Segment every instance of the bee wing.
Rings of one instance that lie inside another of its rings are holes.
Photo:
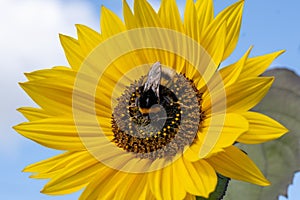
[[[147,80],[144,87],[144,91],[148,91],[151,88],[156,94],[158,98],[159,96],[159,86],[160,84],[162,71],[160,62],[157,62],[153,64],[148,74],[147,79]]]
[[[175,81],[173,81],[176,75],[176,72],[173,70],[169,68],[163,68],[162,71],[161,80],[160,85],[163,85],[168,88],[171,88],[174,82]]]

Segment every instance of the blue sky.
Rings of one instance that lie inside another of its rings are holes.
[[[43,195],[39,193],[46,181],[29,179],[27,173],[21,173],[22,169],[27,165],[54,155],[58,152],[40,146],[16,134],[11,127],[25,120],[15,109],[22,106],[30,106],[34,105],[16,83],[26,80],[22,73],[58,65],[67,65],[63,52],[58,39],[58,32],[74,36],[76,33],[74,24],[81,23],[89,26],[99,31],[99,11],[102,4],[121,15],[121,0],[88,0],[84,1],[74,0],[0,0],[0,21],[2,25],[0,35],[1,70],[0,79],[2,98],[0,108],[0,158],[2,163],[0,167],[1,179],[0,199],[21,199],[25,200],[54,199],[69,200],[78,198],[79,193],[63,197]],[[284,66],[294,70],[300,75],[300,28],[299,24],[300,14],[300,2],[296,0],[288,0],[284,1],[276,0],[267,0],[263,1],[255,0],[246,0],[245,5],[240,39],[235,52],[225,63],[230,63],[237,60],[248,49],[250,45],[254,45],[252,56],[268,53],[282,49],[286,49],[286,53],[277,59],[272,66]],[[293,186],[289,188],[289,200],[300,199],[300,175],[298,175]],[[236,1],[230,0],[215,0],[215,7],[217,12]],[[159,5],[159,0],[150,0],[155,7]],[[182,11],[186,1],[178,1]],[[282,197],[280,200],[286,199]]]

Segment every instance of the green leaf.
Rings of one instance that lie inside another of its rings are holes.
[[[263,100],[254,110],[265,114],[280,122],[289,129],[289,133],[277,140],[257,145],[245,145],[239,144],[238,146],[246,152],[258,166],[272,183],[272,185],[267,187],[262,187],[238,181],[231,180],[224,200],[234,200],[238,199],[249,200],[277,200],[279,195],[283,195],[287,196],[287,190],[288,186],[292,181],[295,172],[300,171],[300,88],[300,77],[293,72],[286,69],[275,69],[266,72],[264,76],[275,76],[275,82],[267,95]]]
[[[218,184],[217,182],[216,190],[212,193],[210,194],[209,198],[197,197],[196,196],[196,200],[218,200],[222,199],[226,192],[228,184],[230,180],[230,179],[226,177],[219,174],[217,174],[218,178]]]

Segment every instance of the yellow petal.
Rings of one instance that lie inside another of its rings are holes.
[[[145,188],[141,194],[137,197],[135,197],[135,195],[133,200],[139,198],[141,200],[157,200],[154,195],[149,188],[149,186],[145,186]]]
[[[273,61],[276,58],[280,55],[286,51],[283,50],[269,54],[263,55],[248,59],[247,60],[243,69],[240,76],[241,79],[251,77],[255,77],[261,75],[269,66]]]
[[[212,31],[206,33],[201,43],[206,51],[207,56],[203,56],[202,60],[201,62],[206,64],[200,64],[207,68],[206,69],[205,72],[200,76],[205,77],[205,79],[201,78],[199,82],[194,81],[196,85],[199,90],[206,86],[209,81],[216,71],[222,59],[225,47],[226,30],[226,26],[225,23],[217,29],[211,30]]]
[[[127,0],[123,0],[123,14],[126,27],[129,30],[137,27],[137,22],[127,2],[125,1]]]
[[[47,81],[44,79],[40,80],[37,80],[24,83],[20,83],[20,85],[29,96],[40,106],[46,111],[53,115],[62,114],[71,114],[71,110],[72,104],[71,105],[72,95],[72,85],[67,86],[65,81],[65,83],[60,85],[55,81],[58,81],[63,82],[59,79],[47,79]]]
[[[193,141],[192,145],[185,150],[183,155],[185,156],[183,157],[191,162],[194,162],[199,160],[200,159],[201,159],[199,155],[200,150],[202,146],[203,142],[202,139],[200,142],[200,139],[196,138],[195,141]]]
[[[259,113],[253,112],[248,112],[243,114],[243,115],[249,122],[249,130],[240,136],[237,140],[239,142],[249,144],[253,144],[262,143],[267,141],[276,139],[280,137],[289,131],[283,126],[281,124],[265,115]]]
[[[84,54],[84,56],[86,56],[98,45],[99,45],[102,40],[101,35],[97,32],[88,27],[83,25],[77,24],[76,27],[77,29],[78,41],[82,49],[82,51]]]
[[[17,110],[25,116],[23,117],[25,117],[30,121],[31,121],[47,118],[52,116],[50,115],[45,111],[39,108],[23,107],[18,109]]]
[[[47,171],[39,173],[35,173],[29,176],[30,178],[39,179],[50,179],[56,176],[56,175],[61,173],[63,169],[64,168],[58,168],[56,169]]]
[[[192,195],[188,193],[187,193],[185,198],[183,199],[186,200],[196,200],[196,196]]]
[[[139,1],[134,1],[134,13],[138,23],[139,28],[140,27],[162,27],[160,20],[156,12],[146,0],[137,0]]]
[[[162,0],[161,6],[158,14],[161,21],[163,23],[165,28],[167,28],[175,30],[181,32],[183,32],[183,26],[181,20],[180,14],[175,0]]]
[[[184,23],[185,33],[190,37],[197,41],[199,41],[198,26],[199,28],[197,21],[197,14],[194,2],[191,0],[187,0],[186,5],[186,6],[184,14]]]
[[[56,195],[61,194],[59,195],[72,193],[77,191],[89,183],[92,178],[101,170],[106,167],[93,157],[86,151],[85,152],[73,160],[66,164],[65,168],[58,174],[54,177],[47,183],[41,193]]]
[[[101,14],[100,24],[101,26],[101,34],[104,40],[114,35],[124,31],[126,30],[125,26],[121,19],[114,13],[108,9],[103,6],[102,5]]]
[[[223,105],[225,101],[227,105],[226,112],[246,112],[260,102],[263,97],[265,96],[272,84],[274,78],[270,77],[259,77],[257,78],[250,78],[237,82],[233,85],[226,88],[226,100],[222,92],[216,92],[214,95],[214,92],[204,99],[202,105],[204,111],[208,114],[212,112],[212,107],[214,107],[214,112],[224,112],[224,107]],[[211,97],[215,98],[214,105],[211,105]]]
[[[96,104],[101,101],[101,105],[97,105],[97,108],[101,109],[101,112],[107,112],[111,114],[111,110],[109,109],[110,103],[107,99],[106,93],[104,93],[100,96],[94,96],[94,94],[90,94],[80,88],[76,88],[76,97],[73,96],[74,88],[74,83],[75,77],[70,76],[66,73],[64,77],[41,79],[36,80],[23,83],[20,83],[21,86],[28,95],[43,109],[48,113],[52,115],[72,115],[72,110],[74,107],[73,102],[73,98],[77,98],[76,109],[81,109],[87,113],[91,113],[95,112],[87,105]],[[84,81],[86,88],[94,82],[89,82],[88,75]]]
[[[195,5],[197,11],[198,17],[199,34],[200,38],[203,38],[204,33],[209,24],[213,21],[214,15],[213,1],[211,0],[197,0],[196,4]]]
[[[139,199],[139,197],[144,191],[148,189],[149,190],[146,186],[147,181],[145,179],[144,174],[140,175],[136,174],[124,173],[120,172],[115,174],[115,176],[111,177],[111,180],[106,182],[107,183],[103,182],[99,185],[104,189],[102,190],[105,195],[101,195],[103,199],[112,199],[110,198],[105,198],[110,196],[114,196],[119,187],[121,187],[128,182],[129,178],[140,182],[135,182],[133,187],[133,184],[132,187],[131,192],[130,194],[128,190],[126,196],[130,198],[128,199]]]
[[[53,118],[48,118],[40,120],[29,122],[22,123],[14,127],[16,131],[26,137],[47,147],[62,150],[81,150],[85,148],[77,132],[77,128],[81,131],[80,134],[81,137],[85,136],[87,140],[91,140],[91,142],[95,140],[94,138],[99,136],[99,128],[97,122],[92,122],[88,121],[84,122],[76,122],[76,127],[73,120],[74,119],[67,117],[57,117]]]
[[[116,194],[115,196],[119,199],[139,199],[143,200],[144,199],[155,199],[153,195],[151,193],[149,188],[147,184],[147,175],[143,174],[138,174],[135,176],[131,176],[125,179],[124,180],[121,187],[120,187],[116,190]]]
[[[173,187],[170,189],[174,190],[170,192],[173,192],[177,196],[182,199],[181,197],[185,197],[183,196],[187,193],[186,192],[184,188],[183,186],[182,188],[182,184],[180,176],[178,175],[178,171],[176,171],[176,167],[173,165],[171,165],[171,172],[172,170],[171,176],[173,177],[172,182]]]
[[[154,172],[150,173],[149,172],[148,178],[149,186],[152,193],[154,194],[155,198],[160,200],[163,199],[163,186],[165,186],[162,183],[163,168],[162,170],[158,170]]]
[[[240,30],[244,1],[240,1],[228,7],[217,15],[215,19],[210,25],[206,31],[210,31],[213,29],[218,29],[217,27],[221,26],[224,22],[226,25],[226,36],[225,49],[224,54],[222,60],[226,59],[232,52],[235,48],[238,41]]]
[[[180,200],[184,198],[186,194],[186,192],[182,186],[181,178],[179,178],[178,174],[181,173],[177,171],[175,166],[176,164],[176,160],[175,163],[169,165],[161,169],[154,172],[150,173],[148,177],[151,190],[154,195],[155,195],[156,199],[176,199]]]
[[[70,156],[73,152],[65,152],[65,153],[57,155],[57,156],[49,158],[27,166],[27,167],[23,169],[23,172],[39,173],[44,172],[50,171],[53,168],[59,163],[61,162]]]
[[[184,15],[184,26],[185,34],[194,42],[199,42],[198,26],[197,21],[197,15],[195,6],[193,1],[191,0],[187,0]],[[193,55],[192,58],[195,63],[199,63],[202,59],[201,50],[204,51],[199,43],[199,46],[195,45],[191,45],[194,47],[190,48],[188,43],[184,45],[187,45],[187,49],[182,49],[182,51],[186,51],[188,55]],[[195,81],[196,77],[200,78],[201,75],[198,74],[198,72],[195,67],[204,67],[202,63],[197,66],[189,66],[189,63],[187,63],[184,69],[187,71],[182,71],[187,77]],[[198,71],[202,72],[200,69]]]
[[[110,180],[112,180],[112,178],[117,171],[112,169],[108,167],[105,167],[104,169],[100,171],[97,175],[92,178],[90,183],[88,184],[86,188],[83,192],[79,198],[79,200],[100,199],[104,196],[102,195],[107,195],[104,193],[100,193],[103,191],[101,187],[98,186],[101,184],[107,182]],[[119,185],[119,180],[117,179],[115,180],[114,178],[116,185]]]
[[[30,177],[30,178],[41,179],[51,179],[61,174],[65,171],[67,165],[74,160],[75,160],[79,157],[84,154],[86,154],[87,153],[83,150],[84,151],[75,151],[67,152],[58,156],[58,157],[53,160],[50,157],[49,161],[45,160],[45,164],[42,160],[41,163],[39,163],[33,164],[33,168],[36,170],[36,167],[42,168],[39,171],[32,171],[32,168],[30,168],[31,172],[33,172],[33,173]]]
[[[250,78],[243,81],[237,83],[231,87],[226,88],[227,98],[227,112],[236,111],[234,112],[242,111],[246,111],[252,108],[258,103],[259,103],[264,96],[265,96],[272,84],[274,80],[274,78],[270,77],[264,77],[262,78]]]
[[[52,181],[50,182],[46,185],[45,186],[41,192],[45,194],[54,195],[63,195],[72,193],[76,192],[86,186],[95,175],[98,171],[100,167],[99,165],[94,165],[77,173],[72,176],[68,177],[65,175],[65,171],[61,170],[60,173],[56,173],[56,176],[59,175],[62,177],[60,181],[55,180],[56,182]]]
[[[206,161],[202,160],[192,163],[182,158],[179,158],[174,164],[181,183],[187,192],[193,195],[200,196],[207,198],[211,192],[215,189],[217,182],[217,178],[215,170],[209,165]]]
[[[211,156],[211,155],[221,151],[225,148],[230,146],[235,143],[237,139],[241,135],[248,130],[248,122],[242,115],[233,113],[229,113],[225,114],[221,114],[212,116],[211,118],[205,119],[201,127],[201,132],[198,133],[198,138],[184,154],[185,158],[193,162],[200,159],[204,157]]]
[[[24,73],[26,77],[29,81],[33,81],[33,80],[49,78],[60,77],[65,77],[63,78],[70,77],[74,77],[76,74],[76,72],[71,69],[67,67],[61,66],[57,66],[50,69],[45,69],[39,70],[32,72],[28,73]]]
[[[80,67],[84,59],[84,55],[80,46],[79,42],[75,39],[71,37],[64,35],[60,34],[59,36],[60,38],[61,44],[64,50],[65,54],[66,57],[69,63],[72,68],[73,69],[77,71]]]
[[[176,191],[175,194],[173,190],[174,186],[173,184],[176,184],[173,181],[172,167],[168,166],[163,169],[163,170],[160,184],[162,189],[161,191],[163,198],[161,199],[169,199],[180,200],[184,198],[180,196],[179,196]]]
[[[220,72],[220,73],[222,77],[223,78],[224,86],[227,87],[235,83],[239,78],[240,74],[244,67],[246,61],[252,49],[252,47],[251,46],[248,50],[240,60],[235,63],[230,65],[226,67],[221,69]]]
[[[111,170],[106,172],[99,173],[103,176],[98,176],[94,181],[90,183],[82,195],[80,199],[124,199],[120,197],[124,197],[126,199],[143,199],[144,194],[149,189],[146,184],[147,184],[146,174],[140,174],[126,173],[119,171],[114,170],[114,171]],[[125,191],[122,187],[129,189]],[[150,198],[153,195],[149,195]]]
[[[223,24],[219,26],[216,28],[210,29],[205,33],[204,37],[201,41],[201,43],[207,51],[211,57],[216,66],[218,66],[222,60],[223,56],[224,56],[226,37],[226,25],[224,22]]]
[[[200,134],[200,140],[203,140],[204,142],[202,145],[202,151],[205,152],[204,148],[206,148],[206,146],[213,146],[213,148],[210,153],[211,154],[215,154],[213,153],[221,151],[225,148],[234,144],[237,138],[241,135],[248,130],[249,126],[248,121],[241,115],[233,113],[229,113],[225,114],[222,114],[213,116],[209,119],[206,119],[203,124],[203,128],[202,133],[198,134],[198,137]],[[212,141],[217,141],[214,145]],[[201,155],[201,151],[200,153],[200,157],[202,157],[205,155]],[[213,140],[215,139],[213,137],[217,138],[217,140]],[[225,118],[224,122],[222,119]]]
[[[270,183],[264,176],[261,172],[249,157],[243,152],[236,147],[235,146],[231,146],[231,147],[226,148],[224,152],[221,152],[214,156],[206,160],[213,166],[213,167],[216,171],[225,176],[231,178],[244,181],[263,186],[267,186],[271,184]]]
[[[224,90],[224,87],[227,87],[233,84],[239,80],[240,74],[243,69],[245,62],[249,55],[252,48],[251,46],[250,48],[240,60],[228,66],[223,68],[216,73],[214,75],[210,80],[207,85],[209,89],[204,92],[202,98],[207,98],[205,97],[209,96],[209,92],[212,91]]]
[[[162,24],[163,24],[163,27],[174,30],[179,32],[184,33],[184,30],[179,11],[175,0],[163,0],[161,4],[161,6],[159,10],[158,15]],[[165,54],[163,60],[167,61],[166,62],[160,61],[167,66],[171,66],[169,67],[180,69],[177,71],[182,71],[182,67],[184,66],[184,62],[182,58],[176,55],[174,55],[170,53],[165,52],[161,52]],[[161,40],[165,45],[167,47],[171,45],[174,45],[174,39],[166,37],[168,38]],[[178,49],[182,49],[179,43],[176,44]]]

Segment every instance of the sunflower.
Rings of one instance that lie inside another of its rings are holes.
[[[217,173],[235,179],[267,187],[269,182],[246,154],[235,146],[234,143],[256,144],[275,139],[286,133],[287,129],[272,119],[260,113],[249,111],[265,96],[273,81],[273,77],[258,77],[282,51],[260,56],[248,58],[252,47],[236,62],[220,69],[220,64],[233,52],[238,40],[244,2],[240,1],[228,7],[214,17],[212,0],[199,0],[195,3],[191,0],[187,0],[183,20],[180,15],[175,0],[163,0],[157,13],[146,0],[135,0],[133,13],[125,0],[123,4],[124,21],[103,6],[101,13],[101,34],[83,25],[77,25],[78,40],[61,34],[60,39],[70,67],[58,66],[25,74],[29,81],[19,84],[37,104],[39,108],[23,107],[18,110],[29,120],[14,127],[20,134],[46,147],[64,151],[59,155],[28,166],[23,171],[33,173],[31,177],[39,179],[50,179],[41,192],[50,195],[60,195],[72,193],[85,188],[79,199],[193,199],[197,196],[207,197],[215,190],[217,183]]]

